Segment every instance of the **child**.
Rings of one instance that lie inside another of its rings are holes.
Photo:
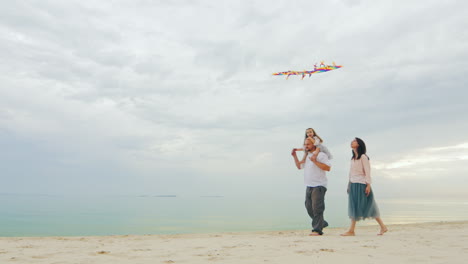
[[[327,147],[322,144],[324,142],[323,141],[316,133],[314,129],[310,128],[307,128],[305,132],[305,139],[307,138],[311,138],[315,145],[317,149],[316,149],[315,153],[321,152],[325,153],[328,157],[330,159],[334,158],[333,157]],[[302,160],[301,163],[304,163],[307,156],[307,152],[305,152]],[[299,148],[295,150],[301,151],[304,151],[305,148]]]

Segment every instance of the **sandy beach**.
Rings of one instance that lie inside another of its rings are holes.
[[[468,221],[462,222],[450,222],[398,225],[389,225],[389,232],[382,236],[377,236],[378,226],[357,226],[355,237],[343,237],[339,236],[346,228],[326,228],[324,237],[308,237],[309,230],[203,234],[161,235],[138,235],[87,237],[0,237],[0,263],[46,263],[50,264],[67,263],[126,263],[130,264],[147,263],[394,263],[465,263],[468,259]]]

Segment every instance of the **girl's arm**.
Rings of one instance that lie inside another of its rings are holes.
[[[314,142],[315,140],[314,145],[316,146],[321,145],[319,144],[323,143],[320,138],[319,138],[316,136],[314,136]]]

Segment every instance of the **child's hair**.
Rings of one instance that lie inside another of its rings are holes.
[[[312,132],[314,133],[314,137],[315,135],[323,144],[323,141],[321,137],[317,135],[317,134],[313,128],[307,128],[305,134],[305,140],[308,136],[307,135],[307,130],[312,130]]]
[[[366,153],[366,146],[363,140],[359,138],[356,137],[355,139],[357,142],[359,146],[357,149],[357,157],[355,157],[355,153],[356,152],[352,151],[353,157],[352,155],[352,159],[360,159],[362,155],[366,155],[368,157]]]

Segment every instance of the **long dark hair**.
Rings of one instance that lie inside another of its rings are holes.
[[[366,155],[368,157],[366,153],[366,146],[363,140],[359,138],[356,137],[355,139],[357,142],[359,146],[357,149],[357,157],[354,155],[356,155],[354,151],[353,149],[352,151],[352,155],[353,153],[352,159],[356,159],[358,160],[360,159],[362,155]]]

